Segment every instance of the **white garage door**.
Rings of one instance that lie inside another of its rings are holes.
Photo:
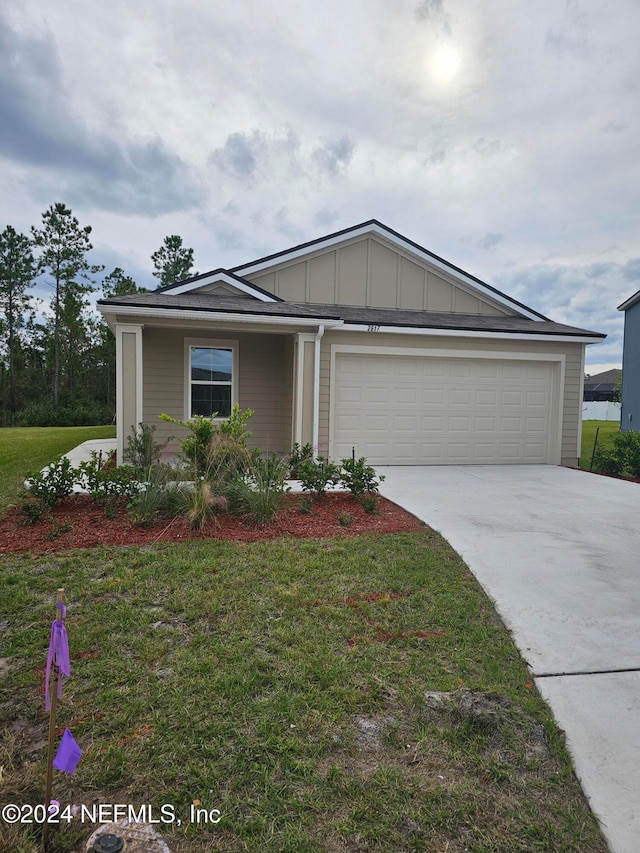
[[[336,354],[335,384],[332,405],[334,459],[350,456],[354,446],[357,456],[365,456],[371,464],[457,464],[544,463],[549,461],[552,420],[553,366],[550,362],[466,358],[359,355]]]

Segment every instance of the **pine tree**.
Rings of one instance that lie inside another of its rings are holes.
[[[0,303],[4,316],[2,324],[6,333],[9,381],[9,411],[13,414],[17,409],[16,384],[16,359],[19,329],[24,325],[24,315],[29,306],[30,298],[26,291],[33,283],[36,273],[36,268],[30,238],[18,232],[9,224],[0,235]]]
[[[161,280],[159,287],[169,285],[197,274],[191,272],[193,265],[193,249],[183,247],[181,237],[177,235],[166,236],[161,248],[152,254],[151,259],[155,268],[153,275]]]
[[[100,271],[102,267],[90,264],[85,257],[93,247],[88,236],[92,230],[90,226],[81,227],[69,208],[62,203],[56,203],[43,213],[41,229],[32,228],[34,244],[41,250],[37,263],[38,273],[48,274],[53,279],[54,295],[52,300],[53,316],[53,350],[52,401],[55,410],[59,405],[61,361],[64,332],[69,332],[70,352],[74,353],[77,336],[77,325],[80,320],[85,294],[93,289],[90,276]],[[68,365],[68,373],[71,377],[71,391],[73,386],[74,365]]]

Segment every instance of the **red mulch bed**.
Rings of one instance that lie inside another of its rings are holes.
[[[50,552],[101,545],[147,545],[159,542],[178,542],[215,539],[248,542],[285,537],[303,538],[359,535],[365,533],[396,533],[422,530],[425,526],[417,518],[386,499],[378,498],[378,510],[372,514],[366,512],[349,493],[334,493],[313,501],[311,513],[301,513],[302,494],[286,495],[283,507],[269,524],[259,528],[248,519],[221,513],[211,520],[203,532],[192,531],[186,519],[162,520],[150,527],[134,527],[123,507],[115,518],[106,518],[103,507],[95,503],[89,496],[77,495],[60,501],[52,511],[50,519],[27,525],[24,514],[17,508],[10,509],[0,521],[0,554],[11,552]],[[338,519],[341,514],[351,518],[349,525],[341,524]]]

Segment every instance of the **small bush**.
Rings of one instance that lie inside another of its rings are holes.
[[[34,525],[45,518],[49,518],[49,513],[50,507],[42,500],[30,498],[25,498],[20,505],[20,509],[25,517],[24,523],[27,525]]]
[[[298,469],[302,462],[313,461],[313,449],[312,444],[308,443],[301,447],[299,443],[294,443],[289,457],[290,475],[293,478],[299,478]]]
[[[346,458],[341,460],[340,480],[345,487],[350,490],[353,495],[356,496],[371,492],[378,492],[379,485],[386,478],[377,475],[374,468],[366,464],[366,458],[362,457],[356,460],[351,458]]]
[[[371,492],[367,492],[357,496],[358,501],[366,512],[371,514],[376,513],[378,502],[377,496]]]
[[[226,509],[227,505],[226,497],[216,495],[213,491],[211,483],[203,479],[196,482],[189,494],[189,505],[186,515],[192,528],[201,531],[204,529],[209,518],[213,516],[216,511]]]
[[[242,438],[229,434],[216,433],[211,438],[208,449],[205,468],[203,474],[213,485],[216,491],[224,493],[229,485],[248,473],[259,451],[251,451]]]
[[[614,440],[614,452],[622,462],[624,471],[633,477],[640,477],[640,432],[633,430],[618,433]]]
[[[298,477],[301,483],[303,490],[309,492],[314,492],[317,497],[324,496],[329,485],[336,485],[339,481],[339,470],[337,466],[319,455],[317,462],[310,460],[306,460],[298,465]]]
[[[298,509],[301,514],[308,515],[312,513],[313,509],[313,498],[309,495],[305,495],[300,499]]]
[[[640,431],[630,430],[616,434],[612,444],[609,448],[598,447],[594,456],[593,469],[599,472],[614,475],[626,475],[636,478],[640,477]]]
[[[234,482],[230,484],[226,493],[229,498],[229,507],[231,511],[246,513],[259,525],[263,525],[271,521],[281,506],[284,494],[288,489],[286,485],[286,480],[289,469],[288,463],[273,454],[268,457],[255,457],[248,474],[243,477],[238,477]]]
[[[32,496],[50,507],[54,506],[57,501],[71,494],[77,479],[77,473],[67,456],[61,456],[43,470],[29,476],[26,482]]]
[[[124,461],[142,472],[143,479],[147,479],[152,467],[160,463],[161,453],[169,442],[169,439],[162,443],[154,441],[155,426],[141,423],[127,438],[127,446],[124,452]]]
[[[596,451],[593,460],[593,470],[605,474],[617,476],[622,472],[622,462],[618,457],[614,455],[611,449],[598,447]]]
[[[181,441],[182,452],[185,459],[194,471],[196,477],[204,477],[209,476],[211,445],[216,438],[224,437],[229,439],[238,446],[246,447],[247,441],[252,434],[246,430],[246,421],[254,414],[250,408],[242,412],[238,404],[234,404],[229,419],[216,422],[217,413],[209,417],[198,415],[187,421],[179,420],[164,414],[160,414],[160,419],[183,427],[189,430],[189,435]]]
[[[108,463],[104,463],[98,454],[94,452],[90,461],[80,463],[79,467],[74,473],[76,482],[96,500],[103,500],[107,498],[123,497],[129,500],[137,496],[143,487],[135,470],[125,466],[115,467]]]
[[[348,526],[353,522],[353,518],[350,514],[341,511],[337,517],[338,523],[342,526]]]

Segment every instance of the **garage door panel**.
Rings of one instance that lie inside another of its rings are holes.
[[[450,432],[461,432],[459,431],[469,432],[471,424],[471,418],[467,416],[452,416],[448,418],[448,427]]]
[[[418,464],[534,462],[548,462],[552,412],[553,367],[550,363],[489,359],[339,354],[336,359],[335,392],[332,399],[334,434],[333,453],[341,458],[355,446],[358,455],[365,455],[371,464]],[[358,363],[357,380],[351,362]]]

